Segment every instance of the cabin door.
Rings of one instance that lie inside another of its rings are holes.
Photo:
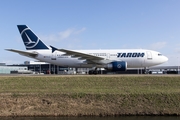
[[[152,60],[152,53],[149,51],[145,52],[147,53],[147,58],[148,60]]]

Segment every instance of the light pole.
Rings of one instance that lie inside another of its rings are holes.
[[[177,74],[179,74],[179,57],[177,57]]]
[[[178,58],[178,75],[179,73],[179,56]]]

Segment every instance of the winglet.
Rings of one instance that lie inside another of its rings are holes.
[[[59,50],[58,49],[50,45],[50,46],[52,49],[52,54],[55,50]]]

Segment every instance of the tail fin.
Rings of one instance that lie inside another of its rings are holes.
[[[38,37],[38,36],[35,35],[30,29],[30,28],[25,25],[17,25],[18,28],[22,38],[25,46],[27,50],[42,49],[49,49],[49,47],[42,42]]]

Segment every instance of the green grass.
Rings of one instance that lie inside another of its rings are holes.
[[[14,94],[19,93],[25,93],[30,94],[28,93],[37,94],[75,94],[109,94],[162,94],[179,93],[180,91],[180,77],[176,76],[175,77],[171,76],[109,76],[111,77],[103,76],[67,76],[63,77],[59,76],[23,76],[21,77],[0,77],[0,93],[10,93]]]
[[[54,113],[58,113],[60,115],[68,116],[87,115],[95,115],[100,116],[107,115],[180,115],[180,76],[155,76],[151,75],[139,76],[124,76],[120,75],[116,76],[85,76],[20,76],[9,76],[11,77],[0,76],[0,93],[1,97],[0,99],[2,103],[0,106],[1,115],[8,116],[14,114],[14,110],[19,115],[29,116],[34,115],[58,115]],[[48,101],[51,104],[47,104]],[[24,113],[22,112],[24,109]]]

